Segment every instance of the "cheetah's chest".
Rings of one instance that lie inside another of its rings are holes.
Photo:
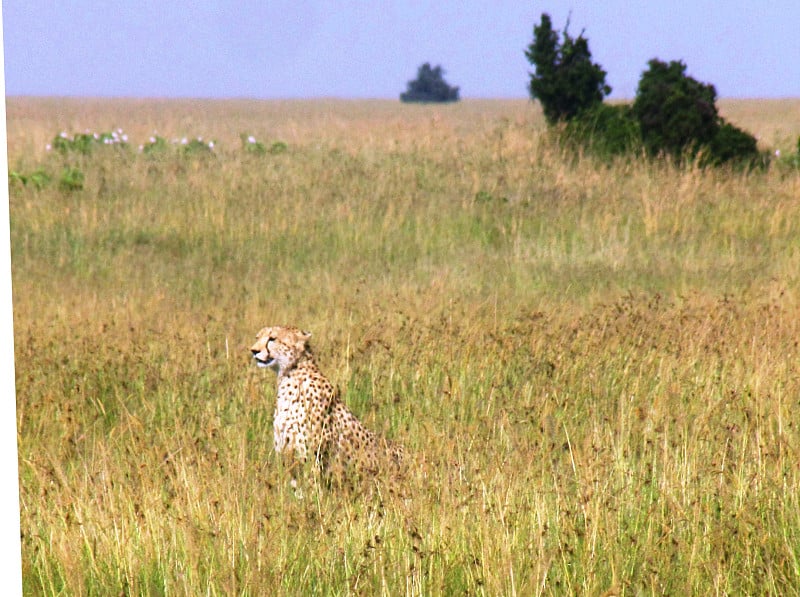
[[[278,382],[278,392],[274,417],[274,446],[277,452],[283,453],[292,451],[303,460],[312,452],[317,452],[325,441],[326,434],[329,430],[327,423],[327,408],[333,391],[325,378],[313,375],[301,368]]]
[[[299,393],[297,386],[288,379],[279,385],[273,422],[274,434],[274,447],[277,452],[291,451],[296,450],[305,451],[307,407],[306,400]]]

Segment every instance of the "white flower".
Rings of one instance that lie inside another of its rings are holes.
[[[52,148],[50,144],[47,144],[46,147],[46,151],[51,151]]]
[[[149,142],[152,144],[155,144],[156,142],[156,138],[152,136],[149,138]]]
[[[127,143],[128,139],[128,135],[127,134],[123,134],[121,137],[121,139],[122,141]]]
[[[99,139],[99,134],[94,132],[93,137],[95,140]]]
[[[61,138],[66,139],[69,137],[65,131],[62,131],[59,135]]]
[[[186,145],[188,142],[187,138],[185,137],[184,136],[181,140],[181,144]]]
[[[253,144],[257,143],[256,142],[256,140],[254,136],[250,135],[247,139],[248,143]]]
[[[781,154],[780,149],[776,149],[778,150],[775,150],[775,156],[779,158]]]
[[[208,143],[208,147],[211,149],[215,148],[214,147],[214,143],[215,142],[211,141]]]

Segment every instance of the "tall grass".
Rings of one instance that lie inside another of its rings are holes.
[[[539,113],[526,102],[464,102],[444,107],[404,106],[386,102],[246,102],[63,101],[11,98],[7,106],[11,170],[78,168],[86,175],[82,191],[11,184],[11,226],[24,587],[30,594],[489,594],[797,594],[800,590],[800,384],[797,373],[800,328],[800,176],[785,168],[747,174],[622,160],[610,166],[564,153],[546,131]],[[302,500],[294,495],[270,445],[275,375],[251,368],[247,348],[255,331],[271,322],[310,328],[320,365],[365,423],[406,445],[412,467],[401,483],[377,480],[359,494],[309,485]],[[57,132],[119,127],[141,142],[155,131],[167,138],[200,135],[219,140],[214,156],[98,151],[89,156],[57,156],[43,147]],[[771,143],[797,136],[800,125],[795,104],[753,102],[726,106],[729,121],[738,110],[763,130],[782,122]],[[242,132],[289,145],[284,154],[246,155],[239,147]]]

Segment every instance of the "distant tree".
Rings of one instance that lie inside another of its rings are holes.
[[[444,72],[441,66],[431,67],[429,63],[425,63],[418,68],[417,79],[407,82],[407,91],[401,94],[400,98],[402,102],[454,102],[459,101],[459,88],[448,85],[443,78]]]
[[[567,31],[569,22],[562,33],[563,41],[559,44],[559,34],[553,30],[550,16],[543,12],[540,24],[533,27],[534,39],[525,53],[528,60],[535,68],[535,73],[530,73],[529,90],[531,98],[540,100],[547,121],[551,124],[564,120],[570,120],[582,112],[598,105],[611,92],[611,88],[605,82],[606,73],[599,64],[592,63],[587,39],[582,34],[573,39]]]

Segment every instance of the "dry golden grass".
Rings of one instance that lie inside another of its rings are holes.
[[[444,107],[405,106],[392,102],[198,102],[111,100],[8,100],[9,169],[27,173],[41,166],[56,178],[66,164],[85,172],[82,191],[10,184],[24,587],[31,594],[261,595],[428,594],[797,594],[800,590],[800,382],[798,376],[800,325],[800,175],[786,167],[748,174],[622,160],[610,166],[564,154],[547,134],[538,111],[527,102],[473,101]],[[360,493],[326,490],[310,481],[304,500],[295,499],[270,445],[274,374],[252,368],[247,348],[259,327],[282,322],[311,329],[320,365],[366,424],[405,444],[413,465],[403,483],[377,480]],[[167,138],[202,135],[219,141],[215,157],[147,156],[113,150],[66,158],[43,149],[58,131],[108,130],[121,125],[137,145],[155,131]],[[761,135],[761,142],[797,138],[800,102],[722,102],[726,118]],[[289,144],[286,153],[253,157],[240,150],[240,133]]]
[[[800,136],[800,101],[793,99],[769,100],[735,100],[730,99],[720,101],[718,106],[722,116],[755,135],[761,145],[778,149],[784,152],[796,150],[798,137]]]

